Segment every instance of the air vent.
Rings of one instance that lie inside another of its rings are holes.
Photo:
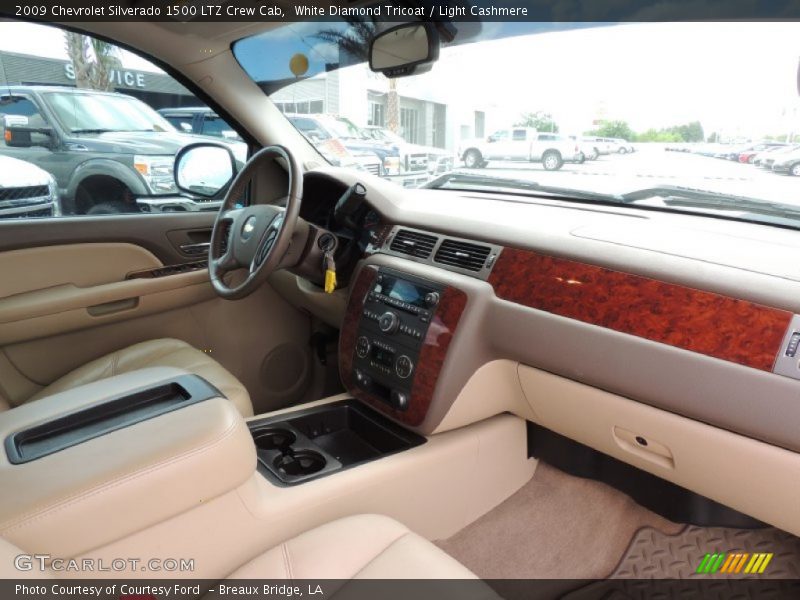
[[[450,239],[446,239],[442,243],[435,255],[434,262],[440,263],[467,270],[476,272],[481,270],[485,264],[488,256],[491,252],[491,248],[487,246],[483,246]]]
[[[437,241],[437,237],[405,229],[401,229],[396,234],[390,245],[390,250],[399,253],[405,254],[426,260],[430,255]]]

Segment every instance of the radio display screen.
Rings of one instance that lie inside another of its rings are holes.
[[[382,293],[393,299],[420,307],[425,307],[425,296],[429,290],[423,289],[410,282],[401,279],[391,278],[387,278],[383,285],[383,289]]]

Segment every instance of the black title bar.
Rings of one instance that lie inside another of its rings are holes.
[[[198,22],[259,22],[338,21],[344,19],[361,19],[385,22],[429,21],[579,22],[750,20],[800,20],[800,3],[795,0],[764,0],[757,2],[737,2],[729,0],[666,0],[658,2],[651,0],[572,0],[568,1],[522,0],[392,0],[361,3],[347,1],[297,2],[286,0],[173,0],[78,0],[44,1],[0,0],[0,15],[48,22],[149,21]]]

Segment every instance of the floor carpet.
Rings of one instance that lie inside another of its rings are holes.
[[[484,579],[590,579],[607,577],[615,570],[637,532],[645,528],[669,535],[678,533],[685,527],[667,520],[640,506],[626,495],[600,482],[571,476],[540,462],[532,479],[517,492],[491,511],[450,538],[436,542],[440,547]]]

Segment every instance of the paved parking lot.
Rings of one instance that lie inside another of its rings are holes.
[[[547,185],[574,187],[602,192],[621,192],[661,185],[677,185],[786,203],[800,204],[800,178],[772,173],[748,164],[744,164],[687,153],[667,152],[660,146],[649,147],[643,144],[634,154],[601,156],[597,161],[587,161],[582,164],[565,164],[560,171],[545,171],[539,163],[492,162],[485,168],[473,172],[529,179]]]

